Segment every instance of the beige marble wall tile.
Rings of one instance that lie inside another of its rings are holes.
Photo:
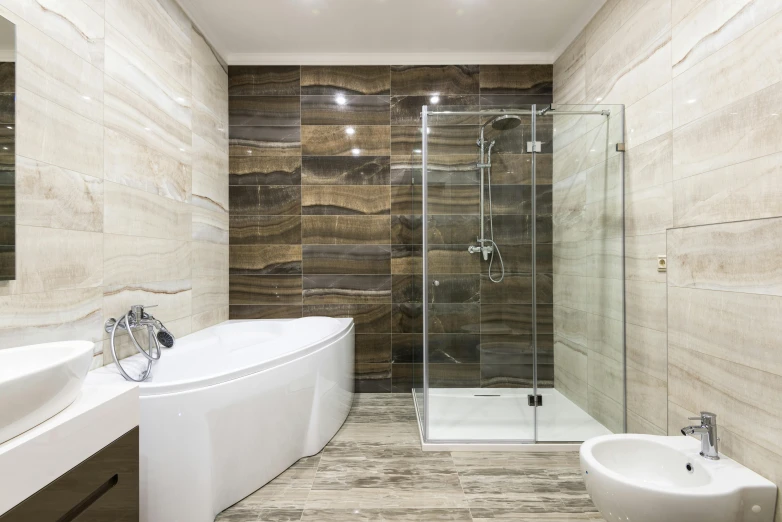
[[[588,341],[587,320],[587,313],[581,310],[560,306],[555,306],[553,310],[554,324],[554,332],[555,338],[561,341],[566,340],[570,343],[580,345],[585,352]],[[574,370],[570,373],[578,374]]]
[[[584,311],[588,311],[587,284],[587,278],[576,276],[559,275],[553,278],[553,304]]]
[[[99,68],[103,69],[104,57],[104,25],[102,17],[81,0],[69,0],[64,2],[56,0],[3,0],[3,6],[86,61]]]
[[[573,242],[556,242],[552,245],[553,257],[553,270],[555,275],[578,276],[586,276],[587,270],[587,255],[588,241],[575,241]],[[555,241],[560,233],[559,228],[555,226],[554,231]]]
[[[586,58],[585,51],[586,36],[583,30],[553,64],[554,87],[553,98],[555,103],[580,103],[584,101],[586,94],[585,63]]]
[[[677,346],[690,352],[703,354],[711,359],[718,359],[747,366],[762,371],[782,376],[782,353],[779,349],[779,340],[782,336],[782,297],[675,287],[668,287],[668,339],[669,347]]]
[[[229,309],[226,305],[220,308],[216,308],[200,313],[192,315],[192,331],[195,332],[223,322],[229,320]]]
[[[584,216],[586,204],[586,174],[583,172],[564,179],[553,184],[552,193],[554,242],[566,242],[583,240],[585,235],[584,222]]]
[[[16,85],[98,123],[103,123],[103,71],[68,49],[58,42],[22,21],[17,26],[17,68]]]
[[[669,345],[669,400],[690,411],[713,411],[720,417],[720,426],[742,437],[753,441],[774,453],[782,455],[782,403],[779,399],[782,393],[782,376],[766,372],[683,348],[671,339]]]
[[[604,356],[590,349],[588,353],[588,383],[590,387],[594,388],[614,401],[621,404],[623,402],[624,390],[624,372],[623,363],[614,359]]]
[[[215,145],[194,133],[192,136],[192,159],[193,171],[215,178],[225,177],[227,185],[228,169],[228,152],[227,143],[220,147]]]
[[[782,4],[774,0],[707,0],[699,2],[698,6],[693,6],[694,0],[680,1],[674,2],[674,26],[672,34],[672,53],[673,73],[678,76],[723,49],[735,47],[736,40],[754,28],[762,24],[782,10]],[[683,14],[687,7],[692,8]],[[681,3],[685,5],[679,6],[675,5]]]
[[[588,408],[588,389],[586,380],[582,380],[576,377],[557,364],[555,374],[555,388],[566,397],[572,401],[581,408],[586,411]],[[555,346],[555,354],[556,352],[556,344]]]
[[[655,62],[655,54],[669,44],[671,27],[670,11],[671,7],[671,0],[648,0],[641,8],[636,10],[626,23],[592,55],[587,52],[587,98],[595,102],[597,97],[602,97],[607,104],[616,98],[608,95],[618,92],[616,88],[622,79],[633,74],[635,69]],[[630,105],[666,82],[656,84],[652,83],[645,86],[648,90],[644,93],[642,84],[631,89],[637,93],[635,97],[623,100],[625,104]],[[670,50],[668,50],[668,79],[670,79]]]
[[[607,199],[621,199],[623,178],[622,173],[622,157],[619,155],[614,155],[606,161],[592,167],[586,171],[586,203],[592,203]]]
[[[192,239],[195,241],[202,241],[227,245],[229,242],[229,215],[225,212],[215,212],[196,206],[192,206],[191,210],[192,214]]]
[[[105,124],[107,128],[135,138],[149,148],[154,149],[185,165],[191,165],[194,161],[191,157],[191,144],[192,138],[190,126],[184,124],[151,103],[144,97],[106,75],[105,80]]]
[[[192,200],[193,206],[220,213],[227,213],[229,206],[229,199],[228,178],[226,173],[218,177],[213,177],[205,174],[199,171],[194,171],[192,176],[193,188],[193,196]]]
[[[631,324],[626,324],[626,356],[627,366],[646,373],[660,381],[667,381],[667,333]]]
[[[124,235],[105,234],[103,262],[104,270],[104,285],[113,286],[139,283],[190,279],[192,275],[192,263],[191,242],[143,237],[132,237]]]
[[[106,318],[119,316],[125,313],[132,305],[141,304],[148,306],[157,305],[154,314],[158,319],[166,323],[192,315],[191,281],[187,280],[167,281],[121,285],[104,286],[103,313]]]
[[[152,60],[169,73],[170,77],[190,92],[191,78],[190,33],[185,34],[172,25],[166,17],[161,16],[155,4],[159,5],[156,1],[140,0],[106,0],[105,21],[124,36]]]
[[[613,238],[621,238],[623,234],[624,221],[623,216],[623,202],[621,198],[617,197],[603,200],[587,204],[585,214],[585,237],[589,240],[595,240]]]
[[[25,226],[17,226],[16,251],[19,260],[15,285],[15,293],[31,293],[65,289],[100,287],[103,282],[102,254],[103,250],[103,237],[101,233]]]
[[[193,314],[200,314],[214,309],[228,307],[228,287],[229,257],[228,246],[216,244],[197,242],[193,242],[194,263],[193,268],[193,304]]]
[[[555,368],[565,373],[563,380],[567,382],[568,380],[572,383],[568,386],[574,394],[586,399],[587,395],[586,390],[588,375],[588,350],[586,347],[570,341],[555,334],[554,351],[554,360]],[[557,375],[559,371],[555,371],[555,378],[560,377]]]
[[[64,108],[23,88],[19,88],[16,94],[16,107],[18,124],[16,130],[16,150],[18,155],[59,166],[71,170],[98,177],[103,177],[103,126]]]
[[[750,31],[690,68],[675,78],[673,93],[673,120],[675,128],[684,125],[718,109],[723,108],[741,100],[749,94],[759,91],[782,80],[782,67],[776,66],[782,59],[782,12],[756,28]],[[749,14],[744,13],[745,20],[752,18]],[[777,10],[782,10],[781,6],[775,6]]]
[[[672,133],[669,132],[633,147],[625,153],[625,193],[629,193],[672,182],[672,168],[673,150]]]
[[[106,180],[138,189],[180,202],[189,202],[191,197],[191,166],[159,152],[136,139],[110,129],[106,129],[104,141],[105,153],[104,171]]]
[[[623,403],[617,402],[590,385],[588,388],[588,406],[587,410],[590,415],[614,433],[620,433],[624,431],[624,407]]]
[[[667,435],[667,429],[658,427],[628,408],[627,415],[627,433],[650,434],[663,436]]]
[[[622,279],[606,279],[589,277],[587,280],[587,294],[586,301],[587,311],[591,314],[604,316],[616,320],[624,320],[623,299],[624,285]]]
[[[625,356],[624,353],[624,326],[623,321],[607,317],[602,315],[587,314],[587,325],[588,341],[586,345],[591,352],[595,352],[605,357],[623,364]]]
[[[666,183],[626,194],[625,205],[625,228],[627,236],[661,233],[672,227],[673,222],[672,211],[672,183]]]
[[[622,280],[623,276],[623,243],[621,238],[607,238],[594,240],[587,242],[586,275],[591,278],[610,279]]]
[[[224,72],[220,77],[207,76],[205,72],[200,68],[194,68],[191,74],[193,86],[193,99],[200,102],[208,112],[215,116],[219,116],[227,126],[228,103],[227,90],[227,76]]]
[[[670,82],[657,89],[626,109],[627,128],[626,141],[628,149],[631,149],[668,133],[672,130],[672,83]]]
[[[633,367],[628,367],[626,371],[627,381],[627,409],[651,423],[660,430],[665,430],[667,426],[667,383]]]
[[[100,340],[103,321],[102,308],[102,288],[79,288],[0,297],[0,308],[5,312],[0,315],[0,348],[6,348],[48,342],[67,340],[87,340],[95,342]]]
[[[653,329],[663,332],[667,331],[666,304],[666,283],[627,280],[625,286],[626,308],[626,319],[628,323]]]
[[[16,159],[16,224],[52,228],[59,228],[97,232],[103,231],[103,183],[101,179],[19,156]]]
[[[198,135],[210,142],[214,145],[221,148],[226,144],[228,139],[228,118],[227,111],[219,113],[213,113],[201,102],[196,99],[193,103],[192,124],[193,133]]]
[[[728,166],[782,151],[782,88],[782,81],[761,91],[747,96],[735,104],[718,110],[674,131],[673,141],[674,149],[674,180]]]
[[[186,128],[190,128],[191,120],[191,100],[190,89],[176,81],[165,69],[161,67],[139,49],[122,34],[111,26],[106,25],[106,74],[116,81],[137,94],[153,106]]]
[[[201,34],[195,29],[190,27],[191,50],[191,56],[193,71],[201,74],[206,82],[215,87],[219,88],[225,94],[227,94],[228,88],[228,79],[227,74],[222,65],[215,56],[211,47]],[[201,88],[195,80],[192,85],[195,98],[201,99],[196,92]]]
[[[782,154],[778,153],[712,171],[678,180],[673,184],[673,214],[674,226],[688,226],[782,216]]]
[[[668,231],[668,284],[674,286],[782,296],[782,218],[776,218],[676,229]]]
[[[105,211],[104,232],[108,233],[138,236],[164,238],[183,241],[191,239],[191,213],[189,204],[177,202],[167,198],[115,183],[107,181],[104,184],[104,191]]]
[[[647,0],[608,0],[593,18],[589,22],[584,30],[587,39],[586,50],[587,56],[592,56],[630,19],[645,2]]]
[[[665,255],[667,250],[665,233],[637,236],[628,236],[625,240],[625,277],[630,280],[657,282],[666,283],[666,272],[660,272],[657,268],[658,256]]]
[[[96,12],[99,16],[103,17],[105,14],[105,0],[83,0],[85,4]]]

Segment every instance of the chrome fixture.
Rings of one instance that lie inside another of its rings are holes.
[[[700,417],[690,417],[689,420],[700,420],[700,426],[688,426],[680,430],[683,435],[691,435],[696,433],[700,434],[701,440],[701,448],[700,455],[711,460],[719,460],[717,429],[716,414],[704,411],[700,413]]]
[[[491,124],[492,128],[499,131],[513,130],[523,122],[518,114],[499,114],[482,125],[480,129],[480,136],[476,143],[480,149],[480,159],[476,166],[480,169],[480,235],[477,239],[478,245],[472,245],[468,247],[468,253],[481,253],[485,262],[489,261],[488,275],[491,282],[500,283],[504,278],[504,263],[498,245],[494,242],[493,229],[493,221],[491,175],[491,152],[497,141],[489,141],[487,151],[484,135],[486,126]],[[485,235],[485,215],[484,186],[487,187],[489,210],[489,239]],[[501,274],[499,279],[495,279],[491,272],[495,253],[498,257],[501,268]]]
[[[112,356],[117,367],[126,380],[141,382],[145,380],[150,376],[153,363],[161,358],[162,352],[161,346],[169,349],[174,346],[175,338],[162,322],[146,312],[144,305],[133,305],[129,311],[118,319],[110,318],[105,322],[105,331],[111,335],[110,340]],[[148,361],[146,370],[141,373],[138,379],[132,377],[124,369],[120,363],[116,353],[115,340],[116,332],[118,328],[126,331],[137,351],[143,355]],[[148,333],[148,351],[144,349],[138,342],[133,333],[133,329],[144,329],[145,327]],[[145,307],[150,308],[157,305]]]

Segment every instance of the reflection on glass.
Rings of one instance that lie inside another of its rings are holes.
[[[15,278],[15,132],[16,125],[15,112],[15,30],[14,24],[0,16],[0,280],[11,280]]]

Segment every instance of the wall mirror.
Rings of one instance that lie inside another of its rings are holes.
[[[0,280],[11,280],[15,278],[16,268],[15,253],[15,135],[16,123],[15,112],[16,44],[15,25],[0,15]]]

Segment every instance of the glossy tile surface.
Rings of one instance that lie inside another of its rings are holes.
[[[332,441],[317,455],[302,459],[265,486],[218,515],[216,521],[427,521],[481,522],[494,519],[532,521],[602,521],[584,489],[576,453],[477,453],[421,452],[415,412],[410,394],[362,394],[356,396],[350,416]]]

